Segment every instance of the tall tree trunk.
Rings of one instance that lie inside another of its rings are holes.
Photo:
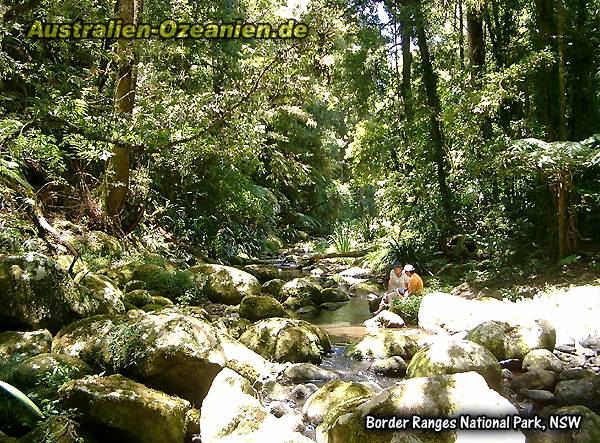
[[[570,140],[581,140],[590,136],[594,132],[594,120],[598,118],[593,105],[593,95],[586,92],[594,89],[593,80],[594,52],[592,48],[593,43],[586,35],[586,25],[588,18],[587,6],[588,0],[577,0],[573,46],[576,50],[570,51],[569,63],[570,107],[569,130]]]
[[[127,147],[112,145],[112,156],[108,162],[105,179],[105,213],[110,217],[117,215],[123,207],[129,191],[129,179],[130,153]],[[115,112],[120,115],[128,117],[132,114],[134,106],[137,75],[135,65],[137,60],[134,40],[120,38],[117,44],[118,74],[115,96]],[[140,22],[143,4],[143,0],[118,0],[118,13],[124,24],[135,24]]]
[[[498,7],[496,0],[491,0],[490,2],[486,2],[484,16],[487,27],[492,49],[490,50],[498,68],[502,68],[504,64],[502,38],[502,30],[500,25]]]
[[[401,86],[407,123],[411,125],[414,115],[412,103],[411,77],[412,57],[410,49],[410,42],[412,34],[412,22],[409,17],[404,17],[400,22],[402,37],[401,35],[402,59],[402,82]]]
[[[563,0],[556,0],[557,23],[558,41],[558,51],[559,59],[558,72],[559,116],[560,128],[559,132],[560,140],[567,141],[567,117],[566,94],[566,83],[565,60],[565,45],[564,41],[565,23],[565,16]]]
[[[475,77],[480,77],[483,71],[485,60],[485,46],[483,28],[483,20],[481,11],[478,6],[473,5],[468,7],[467,12],[467,30],[469,38],[469,53],[470,67]]]
[[[437,178],[440,191],[441,204],[442,208],[442,221],[440,229],[442,238],[445,241],[450,233],[452,221],[452,207],[450,190],[447,184],[445,141],[441,120],[441,106],[437,86],[437,75],[433,69],[432,58],[429,50],[425,28],[425,18],[418,1],[415,8],[415,25],[418,44],[420,52],[423,72],[423,79],[427,100],[427,104],[430,110],[431,140],[433,147],[433,154],[437,172]]]
[[[458,0],[458,4],[459,26],[459,57],[461,71],[464,68],[464,24],[463,7],[462,0]]]
[[[556,76],[556,69],[550,66],[543,66],[537,74],[536,89],[536,109],[539,121],[547,128],[547,141],[553,141],[557,139],[557,133],[555,127],[559,123],[555,121],[553,109],[554,104],[552,99],[553,91],[552,87],[555,82]],[[552,36],[556,34],[556,27],[554,19],[554,0],[535,0],[537,33],[536,45],[536,49],[541,50],[549,47],[553,49],[552,40]]]

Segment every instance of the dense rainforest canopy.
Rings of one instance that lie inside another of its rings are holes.
[[[27,1],[7,0],[0,7],[0,172],[2,191],[2,249],[18,250],[28,214],[60,214],[90,227],[122,235],[160,229],[200,254],[231,262],[241,253],[253,255],[304,236],[331,236],[340,250],[380,239],[380,246],[398,254],[519,262],[539,258],[577,260],[580,252],[593,251],[600,241],[600,8],[598,0],[553,0],[333,1],[313,0],[290,3],[256,0],[145,2],[139,0]],[[308,25],[309,33],[304,39],[43,39],[26,37],[32,23],[104,22],[119,16],[127,22],[157,24],[166,18],[197,23],[234,21],[278,23],[292,17]]]

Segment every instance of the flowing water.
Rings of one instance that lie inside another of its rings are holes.
[[[323,311],[311,321],[323,329],[329,334],[333,347],[333,352],[324,358],[320,366],[326,369],[336,372],[341,380],[357,382],[374,382],[383,388],[388,387],[401,379],[376,374],[370,370],[372,361],[368,360],[359,361],[345,356],[344,352],[350,343],[357,341],[368,332],[363,322],[372,317],[367,299],[363,298],[351,298],[349,302],[336,311]],[[428,335],[418,328],[403,328],[402,331],[418,341],[423,339]]]

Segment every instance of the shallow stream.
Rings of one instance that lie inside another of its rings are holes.
[[[332,311],[323,310],[311,322],[318,325],[328,333],[333,346],[333,353],[325,357],[320,366],[325,369],[331,370],[339,374],[341,380],[359,382],[373,381],[383,388],[387,387],[399,381],[399,378],[388,377],[376,374],[370,370],[371,360],[358,361],[345,356],[344,352],[350,343],[357,341],[368,332],[363,322],[372,317],[367,299],[355,297],[339,309]],[[432,336],[420,328],[401,328],[404,333],[420,343],[426,340]]]

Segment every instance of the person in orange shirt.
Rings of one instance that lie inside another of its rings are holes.
[[[404,273],[409,277],[409,281],[407,290],[404,295],[405,297],[413,294],[417,294],[422,291],[424,286],[423,281],[419,275],[415,272],[415,268],[410,264],[406,264],[404,268]]]

